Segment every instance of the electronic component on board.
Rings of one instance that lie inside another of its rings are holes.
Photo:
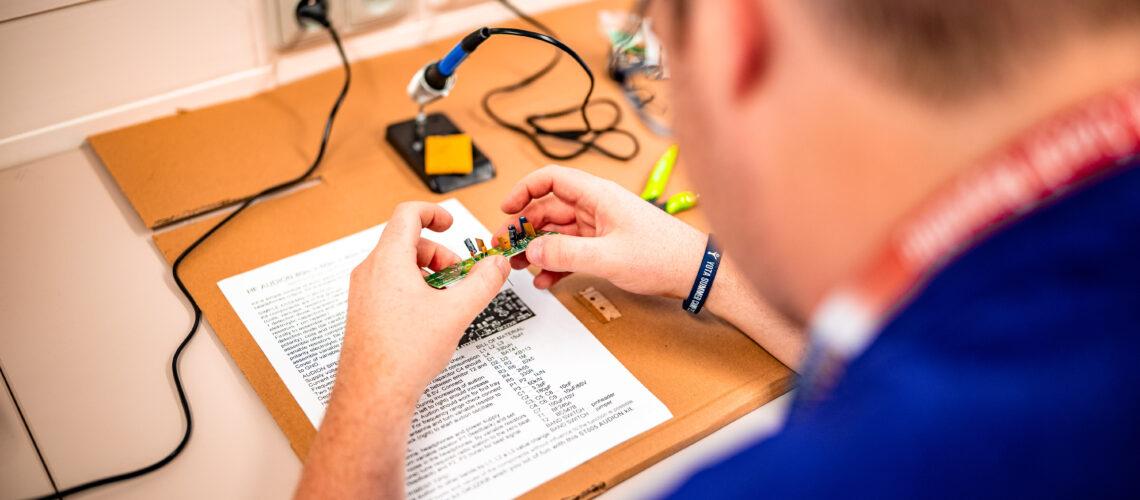
[[[473,242],[471,238],[467,238],[464,242],[472,257],[476,257],[478,253],[477,249]]]
[[[536,232],[533,226],[527,219],[525,216],[520,216],[519,219],[520,226],[528,238],[536,238]]]
[[[518,242],[518,232],[513,224],[508,227],[508,235],[510,242],[510,246],[513,247],[517,246]]]
[[[480,251],[472,257],[448,266],[443,269],[424,278],[427,284],[435,288],[446,288],[462,280],[470,271],[477,261],[491,255],[501,255],[509,259],[524,252],[531,241],[542,236],[555,233],[548,231],[536,231],[533,237],[526,234],[511,226],[516,237],[512,245],[511,230],[496,237],[498,242],[497,246],[489,248],[485,247],[482,240],[475,237],[474,241]],[[472,239],[467,239],[466,244]]]

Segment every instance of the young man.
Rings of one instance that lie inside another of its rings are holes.
[[[1130,158],[1140,147],[1140,2],[1129,0],[732,0],[692,2],[661,0],[653,15],[671,56],[678,135],[725,259],[707,294],[706,308],[732,322],[804,377],[782,433],[694,476],[676,497],[962,497],[966,496],[1135,497],[1139,494],[1140,348],[1140,170]],[[374,253],[353,275],[346,337],[334,396],[308,460],[297,496],[401,497],[405,443],[414,405],[427,383],[444,367],[465,325],[498,290],[509,268],[503,259],[487,259],[457,288],[439,293],[423,285],[419,267],[437,268],[457,258],[418,237],[420,228],[444,229],[451,217],[431,204],[407,204],[398,208]],[[706,249],[706,236],[650,207],[616,185],[570,169],[545,168],[520,181],[501,207],[563,234],[533,241],[525,257],[543,270],[535,284],[548,287],[566,272],[591,272],[633,292],[686,297]],[[763,327],[766,302],[807,328],[810,335]],[[401,335],[429,311],[435,319],[423,335]]]

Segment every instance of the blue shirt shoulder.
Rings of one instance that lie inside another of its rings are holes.
[[[1133,164],[1081,188],[987,238],[943,269],[850,365],[828,400],[808,406],[795,402],[783,432],[697,474],[672,495],[676,498],[883,497],[957,498],[968,497],[1140,497],[1140,211],[1140,166]]]

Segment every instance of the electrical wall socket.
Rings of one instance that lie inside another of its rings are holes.
[[[373,27],[389,23],[405,15],[410,9],[411,0],[337,0],[346,6],[348,26],[354,30]]]
[[[445,10],[468,6],[484,2],[489,0],[427,0],[427,5],[434,10]]]
[[[330,21],[341,36],[358,31],[389,23],[401,18],[409,12],[412,0],[326,0]],[[268,18],[273,26],[270,30],[272,42],[278,49],[285,50],[328,41],[328,36],[320,26],[308,20],[305,27],[298,26],[295,14],[296,6],[300,0],[265,0]]]
[[[322,27],[311,21],[306,21],[304,28],[299,25],[295,14],[297,6],[300,0],[264,0],[267,7],[267,16],[275,27],[272,31],[274,37],[273,43],[277,48],[282,50],[314,44],[327,39],[327,35]],[[341,27],[348,27],[345,5],[345,0],[326,0],[330,22],[343,36],[347,31]]]

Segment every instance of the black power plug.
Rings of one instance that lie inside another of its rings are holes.
[[[325,0],[300,0],[295,10],[295,14],[298,24],[304,27],[304,20],[310,20],[315,22],[326,28],[330,28],[330,22],[328,18],[327,4]]]

